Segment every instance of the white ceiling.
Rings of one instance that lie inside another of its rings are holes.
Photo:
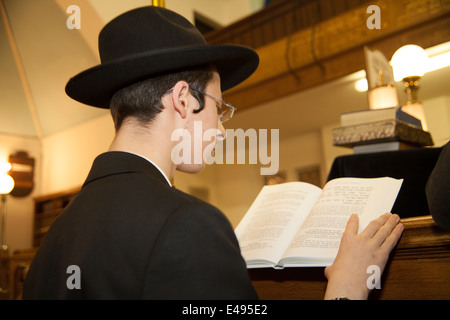
[[[67,15],[62,4],[75,2],[67,0],[3,0],[12,33],[12,39],[8,34],[4,18],[0,16],[0,134],[6,134],[37,137],[45,137],[59,132],[104,114],[109,111],[85,106],[72,100],[65,95],[64,88],[69,78],[81,71],[98,63],[98,54],[92,50],[92,40],[98,33],[98,29],[103,23],[102,18],[98,17],[98,21],[91,21],[93,26],[90,34],[69,30],[66,26]],[[367,108],[366,93],[356,93],[353,87],[355,76],[349,76],[339,80],[240,112],[226,126],[234,128],[283,128],[283,138],[317,129],[322,126],[338,122],[341,112]],[[423,76],[420,96],[423,100],[450,94],[450,67]],[[78,4],[92,0],[77,0]],[[399,85],[399,94],[402,101],[401,85]],[[14,46],[17,46],[18,53],[14,54]],[[133,0],[140,5],[143,0]],[[95,10],[101,10],[101,6],[97,5]]]
[[[84,69],[98,63],[97,59],[79,33],[66,27],[67,14],[53,1],[49,0],[30,1],[26,0],[3,0],[6,9],[13,36],[14,42],[10,42],[3,17],[0,26],[1,69],[0,80],[0,132],[10,134],[30,136],[38,136],[41,127],[43,137],[47,136],[83,122],[94,117],[104,114],[105,111],[83,106],[67,97],[64,90],[66,84],[69,78]],[[36,108],[37,123],[33,122],[33,108]],[[13,54],[14,46],[17,46],[18,56]]]

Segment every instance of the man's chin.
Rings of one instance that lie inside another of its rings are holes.
[[[205,167],[205,164],[203,163],[201,164],[181,164],[177,166],[177,171],[183,172],[184,173],[189,173],[193,174],[201,172]]]

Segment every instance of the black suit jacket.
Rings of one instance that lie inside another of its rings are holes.
[[[122,152],[108,152],[97,157],[87,179],[78,195],[66,208],[52,225],[29,269],[23,292],[23,299],[256,299],[257,295],[249,279],[245,263],[241,255],[238,243],[230,224],[223,214],[216,208],[169,186],[163,175],[148,161],[138,156]],[[81,289],[69,289],[66,282],[73,273],[68,267],[73,265],[78,266],[81,274]]]

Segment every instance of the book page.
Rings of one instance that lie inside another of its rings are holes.
[[[300,256],[303,257],[327,259],[334,259],[337,253],[342,235],[349,219],[350,215],[354,213],[358,214],[360,222],[359,233],[373,220],[379,216],[390,211],[392,208],[403,180],[398,180],[390,178],[361,179],[353,178],[341,178],[330,181],[325,187],[310,214],[295,236],[284,257]]]
[[[253,260],[266,260],[276,264],[288,246],[292,238],[295,234],[313,206],[321,191],[321,189],[313,185],[301,182],[292,182],[275,185],[265,186],[261,191],[236,229],[235,232],[240,244],[242,255],[246,261]]]

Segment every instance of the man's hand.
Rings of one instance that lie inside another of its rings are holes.
[[[403,225],[399,223],[400,219],[398,215],[388,213],[371,222],[358,236],[359,219],[357,215],[352,215],[349,220],[345,231],[342,238],[338,254],[333,264],[325,269],[325,275],[328,280],[327,290],[325,294],[325,299],[332,299],[344,297],[351,299],[367,299],[370,290],[367,286],[367,280],[369,276],[367,272],[367,268],[372,265],[377,265],[383,273],[390,253],[397,243],[403,231]]]

